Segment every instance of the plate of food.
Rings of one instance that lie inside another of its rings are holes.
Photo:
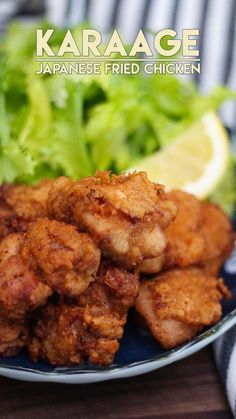
[[[186,357],[212,342],[236,323],[236,294],[233,220],[236,200],[235,183],[235,160],[227,134],[215,111],[224,100],[235,98],[235,94],[221,86],[207,96],[202,95],[194,85],[170,75],[102,75],[94,76],[54,74],[36,75],[37,65],[34,59],[36,26],[14,23],[0,43],[0,115],[1,119],[0,134],[1,149],[0,158],[0,375],[23,380],[68,383],[88,383],[143,374]],[[57,34],[51,46],[56,48],[64,39],[65,29],[55,28]],[[81,26],[72,29],[75,39],[81,37]],[[40,27],[46,30],[51,25],[42,21]]]
[[[221,209],[214,204],[203,202],[188,193],[176,190],[166,193],[162,185],[149,181],[145,172],[137,172],[116,176],[106,172],[97,172],[95,176],[74,181],[64,177],[53,180],[46,180],[35,186],[4,184],[1,188],[0,298],[1,316],[0,350],[2,355],[0,373],[5,376],[34,381],[51,381],[71,383],[85,383],[135,375],[150,371],[187,356],[209,343],[235,323],[234,280],[228,275],[223,279],[219,274],[220,268],[233,249],[234,236],[230,221]]]

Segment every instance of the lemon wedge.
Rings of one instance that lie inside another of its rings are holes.
[[[193,194],[200,198],[205,198],[215,189],[225,172],[229,158],[229,143],[227,133],[220,121],[217,115],[213,112],[209,112],[196,122],[183,133],[170,143],[170,145],[141,161],[134,167],[127,172],[130,172],[135,170],[147,172],[148,178],[152,181],[165,185],[168,190],[177,188]]]

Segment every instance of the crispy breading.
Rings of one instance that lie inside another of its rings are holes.
[[[169,224],[176,214],[176,206],[168,200],[162,186],[149,181],[145,173],[141,172],[128,175],[112,176],[107,173],[97,172],[96,176],[74,182],[66,178],[59,178],[55,183],[49,195],[48,206],[50,215],[59,220],[73,223],[85,231],[90,233],[102,250],[104,255],[128,268],[132,268],[144,259],[155,257],[163,253],[166,243],[163,231]]]
[[[203,203],[193,196],[181,191],[173,191],[166,194],[163,186],[150,182],[144,172],[115,176],[107,172],[97,172],[95,176],[75,181],[63,177],[53,181],[43,181],[38,186],[17,185],[0,185],[0,271],[0,356],[15,355],[26,343],[31,357],[35,361],[43,359],[54,365],[71,365],[88,361],[100,365],[111,365],[119,348],[129,308],[135,305],[136,309],[145,320],[153,335],[164,348],[171,348],[190,340],[205,327],[216,323],[221,317],[221,298],[231,296],[222,279],[215,278],[221,265],[232,249],[234,238],[230,221],[220,208],[212,204]],[[141,280],[138,298],[139,278],[138,272],[152,274],[162,271],[151,280]],[[28,324],[32,328],[28,337]]]
[[[41,281],[37,274],[25,263],[21,255],[21,247],[24,240],[24,233],[13,233],[1,241],[0,248],[0,309],[4,314],[6,316],[12,319],[24,320],[28,312],[46,303],[47,299],[52,293],[51,289]]]
[[[33,331],[35,335],[28,344],[28,350],[32,360],[36,362],[41,358],[46,360],[53,365],[66,365],[81,364],[85,357],[93,361],[93,352],[98,356],[101,364],[111,364],[114,354],[118,349],[119,345],[115,339],[100,338],[95,336],[84,328],[82,310],[78,306],[66,305],[56,306],[51,304],[43,309],[37,324]]]
[[[19,233],[12,233],[7,236],[4,240],[0,241],[0,265],[12,256],[18,255],[20,253],[21,249],[23,243],[25,238],[25,234]]]
[[[168,198],[176,204],[178,211],[177,216],[165,231],[167,243],[166,248],[163,255],[157,257],[143,262],[137,267],[143,272],[149,274],[155,274],[163,270],[167,270],[175,268],[183,268],[191,266],[197,266],[202,267],[210,274],[216,277],[224,260],[231,254],[233,246],[234,236],[232,230],[232,226],[228,217],[219,207],[213,204],[202,202],[190,194],[181,191],[175,190],[167,194]]]
[[[164,269],[170,269],[174,267],[178,267],[182,268],[196,264],[201,260],[204,248],[204,240],[199,233],[199,229],[201,225],[202,221],[201,203],[198,199],[191,195],[182,191],[173,191],[168,194],[169,199],[173,200],[178,208],[178,212],[175,219],[166,230],[165,232],[167,239],[167,246],[165,252]]]
[[[78,298],[77,304],[63,304],[56,306],[51,304],[42,310],[42,313],[34,329],[33,336],[30,341],[28,347],[29,352],[33,360],[36,361],[40,358],[45,359],[54,365],[69,365],[82,362],[86,360],[99,365],[108,365],[112,363],[115,355],[119,348],[119,340],[122,336],[123,332],[123,328],[125,324],[129,307],[133,305],[138,291],[138,276],[130,273],[123,269],[112,266],[103,263],[97,276],[97,280],[91,284],[84,294]]]
[[[10,231],[10,221],[9,221],[12,217],[13,212],[7,204],[3,196],[2,192],[3,187],[1,185],[0,187],[0,240],[4,237],[8,235]]]
[[[190,340],[200,331],[206,326],[214,325],[220,318],[222,314],[222,310],[220,302],[223,297],[230,297],[230,293],[224,283],[222,279],[218,279],[208,275],[200,269],[194,268],[188,268],[186,269],[177,269],[159,274],[150,281],[145,280],[141,282],[138,297],[135,304],[136,309],[145,320],[153,335],[162,346],[167,349],[172,348]]]
[[[166,242],[166,247],[163,255],[145,261],[140,264],[138,268],[144,273],[151,274],[155,274],[164,269],[171,269],[175,267],[183,268],[198,263],[202,256],[204,247],[204,240],[201,236],[198,231],[200,227],[202,218],[201,213],[201,202],[193,196],[187,193],[178,190],[174,190],[167,194],[169,200],[175,203],[177,210],[177,215],[165,230]]]
[[[75,227],[58,221],[41,218],[32,223],[27,233],[13,233],[4,238],[0,244],[0,309],[9,317],[15,319],[24,319],[27,314],[36,308],[46,303],[49,296],[54,292],[70,297],[74,297],[85,291],[91,282],[95,280],[97,271],[100,263],[100,251],[91,238],[85,233],[79,233]]]
[[[152,275],[156,274],[162,270],[165,258],[165,251],[164,253],[158,256],[153,258],[149,258],[144,260],[139,264],[138,263],[137,269],[142,273]]]
[[[17,354],[26,343],[28,335],[28,329],[24,324],[13,321],[8,319],[1,315],[0,316],[0,356],[13,356]]]
[[[221,208],[214,204],[203,202],[202,205],[202,214],[203,220],[201,228],[200,233],[204,239],[204,251],[201,259],[200,264],[206,270],[214,275],[217,275],[221,266],[226,258],[229,257],[231,252],[232,252],[235,235],[233,232],[232,224],[227,216],[222,210]]]
[[[22,256],[27,265],[36,271],[43,281],[55,291],[61,294],[71,297],[75,297],[84,291],[95,278],[100,262],[100,251],[92,239],[88,234],[79,232],[76,227],[65,223],[45,218],[40,218],[30,226],[25,238],[22,248]]]
[[[22,232],[26,231],[29,223],[40,217],[47,217],[47,200],[49,191],[53,183],[53,180],[44,180],[35,186],[25,185],[18,185],[4,184],[0,186],[0,239],[6,236],[7,234],[15,232]]]
[[[8,206],[20,217],[24,219],[28,219],[32,220],[41,217],[45,217],[47,214],[47,202],[48,194],[51,188],[54,181],[52,180],[44,180],[35,186],[25,185],[15,185],[5,184],[1,186],[2,190],[2,194]]]

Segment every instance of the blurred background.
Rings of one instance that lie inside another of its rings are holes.
[[[236,0],[0,0],[0,30],[3,34],[12,18],[22,20],[27,24],[34,22],[44,17],[55,24],[64,27],[70,27],[86,21],[90,22],[92,26],[104,33],[108,33],[115,27],[119,29],[126,42],[132,42],[140,28],[156,31],[165,28],[172,28],[179,32],[184,28],[199,28],[201,34],[200,39],[201,73],[194,76],[202,92],[207,93],[216,85],[223,84],[236,91]],[[236,103],[228,102],[223,107],[221,115],[226,126],[232,130],[236,129]]]

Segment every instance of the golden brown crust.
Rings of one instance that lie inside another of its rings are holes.
[[[83,292],[95,278],[100,262],[100,251],[89,236],[84,233],[79,233],[75,227],[64,223],[43,218],[36,220],[29,228],[27,233],[14,233],[6,237],[0,244],[0,309],[10,318],[23,320],[28,313],[47,302],[49,296],[54,292],[70,297],[76,297]]]
[[[203,268],[210,274],[216,277],[224,261],[231,253],[233,246],[234,237],[230,221],[226,214],[216,205],[200,201],[192,195],[182,191],[175,190],[167,194],[168,198],[174,202],[178,210],[177,216],[167,228],[165,232],[167,244],[164,254],[155,258],[145,261],[139,265],[139,269],[144,273],[153,274],[160,272],[162,270],[167,270],[175,268],[184,268],[192,266],[198,266]]]
[[[24,324],[13,321],[8,319],[1,315],[0,316],[0,356],[5,356],[5,357],[17,355],[20,350],[25,346],[27,340],[28,334],[28,329]]]
[[[133,305],[138,291],[138,276],[129,273],[123,269],[114,267],[107,264],[102,264],[96,280],[89,287],[78,299],[77,304],[63,304],[56,306],[50,304],[42,310],[41,316],[34,329],[34,334],[29,343],[28,348],[30,355],[35,362],[40,358],[45,359],[54,365],[69,365],[82,362],[88,360],[93,363],[101,365],[108,365],[112,362],[119,347],[119,340],[122,336],[123,332],[123,328],[126,321],[128,308]]]
[[[47,201],[48,195],[53,183],[53,180],[42,180],[39,184],[35,186],[25,185],[15,185],[5,184],[1,186],[2,190],[2,195],[6,202],[9,207],[20,217],[27,220],[33,220],[39,217],[43,217],[47,216]]]
[[[41,218],[31,225],[26,235],[24,243],[22,247],[22,256],[27,265],[33,269],[37,270],[43,281],[55,291],[69,297],[75,297],[84,292],[89,285],[95,278],[100,262],[100,250],[95,244],[91,237],[84,233],[79,232],[74,226],[45,218]]]
[[[142,281],[140,285],[139,295],[136,301],[135,306],[138,312],[143,316],[155,338],[166,348],[172,348],[189,340],[197,334],[202,328],[216,323],[220,318],[222,313],[220,301],[224,297],[230,297],[230,293],[222,281],[208,275],[203,271],[196,268],[189,268],[187,269],[177,269],[160,274],[149,281]]]
[[[15,232],[25,232],[27,229],[30,222],[40,217],[45,217],[48,215],[47,210],[47,204],[48,194],[54,181],[51,180],[44,180],[35,186],[25,185],[18,185],[4,184],[0,186],[0,239],[5,237],[9,234]]]
[[[204,240],[199,233],[199,229],[202,223],[201,202],[193,196],[187,193],[180,191],[173,191],[168,194],[169,199],[173,200],[177,207],[178,211],[176,218],[168,227],[165,232],[167,239],[167,244],[165,252],[165,259],[163,269],[169,269],[176,267],[184,268],[198,263],[202,257],[204,249]]]
[[[204,251],[201,259],[200,264],[206,271],[210,272],[215,275],[217,275],[221,266],[226,258],[229,256],[232,251],[233,247],[234,239],[234,235],[231,222],[228,217],[221,208],[214,204],[204,202],[202,205],[202,212],[203,220],[201,228],[200,233],[204,239]]]
[[[94,177],[86,178],[76,182],[71,181],[65,178],[59,178],[55,183],[49,195],[48,207],[51,216],[63,221],[75,223],[80,228],[90,233],[102,250],[104,255],[128,268],[132,268],[144,259],[157,256],[163,253],[166,244],[163,229],[167,227],[176,214],[175,205],[167,199],[163,187],[148,181],[146,174],[142,172],[128,175],[111,176],[107,173],[98,172]]]
[[[4,314],[6,316],[12,319],[23,320],[28,312],[46,303],[48,298],[52,292],[50,288],[40,280],[36,273],[23,261],[21,254],[21,247],[24,240],[24,234],[20,233],[14,233],[2,240],[0,247],[0,309]]]
[[[150,274],[165,270],[151,281],[141,280],[140,291],[136,303],[136,308],[148,325],[156,339],[167,349],[190,340],[205,327],[216,323],[221,315],[221,298],[231,296],[223,281],[215,278],[222,263],[232,249],[233,235],[230,223],[226,215],[215,205],[203,203],[189,194],[179,191],[173,191],[166,196],[163,186],[149,182],[145,173],[135,173],[128,175],[113,176],[106,172],[97,172],[95,176],[74,182],[66,178],[60,178],[55,181],[45,181],[34,187],[23,185],[16,186],[4,185],[0,187],[0,239],[5,237],[0,243],[0,355],[15,355],[27,342],[29,352],[33,360],[44,359],[55,365],[70,365],[88,361],[100,365],[108,365],[112,363],[121,339],[129,308],[135,304],[139,286],[138,271]],[[33,326],[29,339],[27,326],[29,319]],[[179,210],[176,219],[176,206]]]

